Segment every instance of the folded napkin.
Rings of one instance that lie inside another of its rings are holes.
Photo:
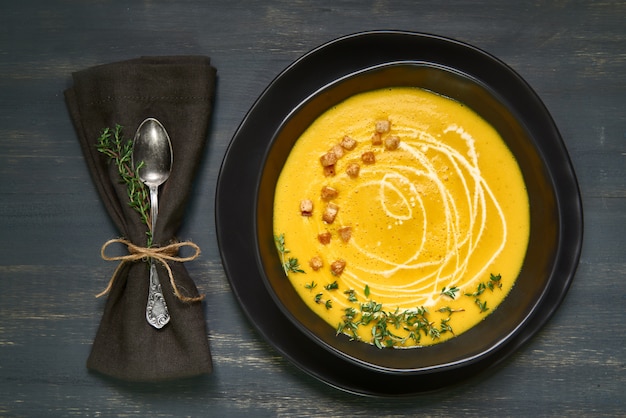
[[[97,151],[96,144],[103,129],[122,125],[125,138],[132,139],[139,124],[148,117],[154,117],[162,123],[170,136],[173,152],[172,172],[159,194],[159,214],[153,237],[153,246],[160,247],[172,243],[181,224],[192,184],[206,141],[214,96],[216,71],[208,57],[182,56],[178,57],[147,57],[97,66],[72,74],[73,85],[65,93],[66,103],[92,178],[108,212],[123,238],[138,246],[145,247],[147,227],[129,204],[126,185],[121,183],[117,169],[104,154]],[[149,281],[149,266],[145,259],[121,264],[115,275],[87,364],[88,368],[116,378],[133,381],[155,381],[189,377],[212,372],[212,363],[201,302],[184,302],[175,295],[165,268],[160,262],[156,263],[163,292],[172,320],[159,331],[147,323],[145,314]],[[199,297],[198,290],[182,262],[168,261],[178,290],[186,297]],[[98,277],[105,287],[107,278]]]

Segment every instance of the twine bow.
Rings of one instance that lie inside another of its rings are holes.
[[[173,273],[166,261],[182,262],[191,261],[197,258],[200,253],[200,248],[195,244],[189,241],[181,242],[175,242],[163,247],[140,247],[125,239],[118,238],[107,241],[101,248],[101,258],[107,261],[121,261],[114,272],[105,290],[95,296],[100,297],[110,292],[113,285],[122,266],[126,263],[133,262],[148,258],[151,258],[160,262],[166,269],[168,273],[170,283],[177,298],[183,302],[189,303],[204,300],[204,295],[193,297],[188,297],[182,294],[176,284]],[[110,245],[115,243],[121,243],[127,247],[129,254],[121,256],[106,256],[106,250]],[[191,247],[194,251],[194,255],[187,257],[178,257],[178,250],[183,247]]]

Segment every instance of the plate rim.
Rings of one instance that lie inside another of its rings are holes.
[[[551,140],[557,140],[555,145],[561,152],[561,157],[565,156],[565,166],[570,182],[570,193],[574,194],[573,202],[570,202],[570,216],[579,226],[574,233],[565,231],[563,227],[559,228],[559,243],[563,242],[562,234],[567,233],[577,237],[566,278],[559,281],[558,288],[554,288],[555,281],[551,280],[552,289],[545,288],[541,303],[548,299],[548,307],[544,306],[541,318],[527,318],[523,327],[516,328],[515,337],[501,344],[510,348],[503,351],[503,346],[495,347],[486,354],[468,364],[452,366],[442,374],[448,374],[458,369],[473,368],[485,369],[499,363],[515,351],[536,333],[549,320],[563,300],[573,280],[580,256],[582,244],[583,227],[582,203],[577,180],[563,140],[546,107],[534,91],[522,77],[510,67],[495,57],[471,45],[446,37],[416,32],[398,31],[367,31],[352,34],[334,39],[313,49],[296,60],[278,74],[255,101],[235,132],[224,156],[218,177],[215,204],[215,216],[218,244],[224,270],[239,304],[249,320],[255,328],[268,343],[292,363],[305,372],[330,385],[348,392],[370,395],[396,395],[417,393],[448,385],[442,384],[422,385],[418,388],[409,389],[403,393],[380,393],[380,390],[351,382],[342,382],[326,370],[320,371],[303,362],[288,344],[275,338],[276,330],[269,330],[267,324],[261,324],[258,317],[258,307],[251,308],[249,298],[242,293],[240,279],[233,277],[230,257],[223,245],[227,232],[221,228],[223,217],[228,214],[228,210],[222,211],[221,203],[226,192],[224,182],[228,180],[225,170],[233,163],[235,146],[240,142],[247,125],[280,82],[294,73],[302,72],[301,67],[329,49],[338,48],[355,41],[362,42],[375,41],[385,43],[385,39],[400,37],[427,42],[434,42],[469,50],[473,53],[482,55],[504,69],[524,86],[539,106],[539,111],[553,128]],[[431,377],[433,373],[443,373],[434,369],[434,372],[414,375],[414,380],[424,376]],[[282,114],[272,132],[276,129],[289,114]],[[411,61],[420,60],[417,56],[407,56],[399,60]],[[383,64],[388,61],[370,63],[369,67]],[[253,209],[247,221],[253,221],[255,214]],[[555,264],[561,259],[560,245]],[[352,68],[349,72],[363,70],[363,68]],[[558,214],[562,215],[562,208],[559,204]],[[407,377],[395,375],[402,381]],[[563,220],[560,215],[559,220],[561,226]],[[273,135],[266,139],[271,142]],[[328,83],[322,83],[317,89]],[[368,370],[368,374],[377,372]],[[299,103],[305,99],[300,97]]]

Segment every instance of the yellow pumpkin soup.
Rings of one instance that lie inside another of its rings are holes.
[[[456,101],[422,89],[397,87],[358,94],[329,109],[311,124],[294,145],[278,179],[275,192],[273,228],[280,258],[287,276],[304,302],[331,326],[354,339],[382,347],[413,347],[439,343],[467,331],[493,312],[511,290],[521,268],[527,248],[530,222],[528,198],[522,175],[514,157],[494,128],[470,109]]]

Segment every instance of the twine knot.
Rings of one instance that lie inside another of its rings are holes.
[[[105,290],[95,296],[100,297],[110,292],[120,269],[126,263],[133,262],[150,258],[159,261],[166,269],[168,273],[170,283],[177,298],[183,302],[189,303],[204,300],[204,295],[193,297],[187,297],[181,293],[175,281],[173,273],[167,261],[183,262],[195,260],[200,254],[200,247],[190,241],[180,242],[175,242],[163,247],[143,247],[136,245],[125,239],[118,238],[107,241],[101,248],[101,258],[107,261],[121,261],[114,272]],[[111,244],[120,243],[127,247],[129,254],[121,256],[106,256],[106,250]],[[178,250],[183,247],[189,247],[194,250],[194,254],[188,257],[178,257]]]

